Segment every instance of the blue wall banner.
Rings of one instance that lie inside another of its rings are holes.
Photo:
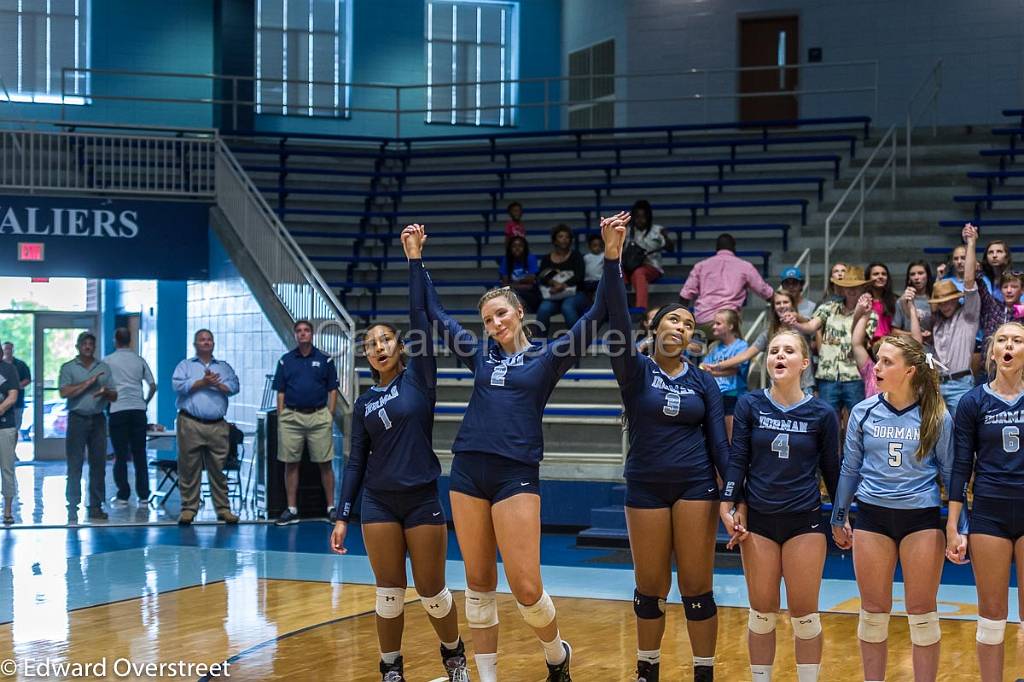
[[[121,199],[0,195],[0,275],[50,277],[66,276],[117,279],[160,279],[171,280],[206,279],[208,275],[208,245],[209,205],[204,203]]]

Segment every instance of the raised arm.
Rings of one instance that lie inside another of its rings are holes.
[[[475,372],[475,359],[482,350],[482,345],[475,335],[462,327],[455,319],[446,312],[441,304],[428,273],[420,261],[419,267],[415,268],[420,277],[424,292],[424,298],[427,315],[431,322],[437,322],[442,325],[444,342],[448,347],[471,372]],[[411,261],[410,267],[414,266]]]
[[[870,356],[867,350],[868,338],[867,329],[871,311],[871,294],[863,294],[858,300],[854,310],[854,319],[852,333],[852,350],[858,370],[862,370],[870,360]]]
[[[966,246],[966,254],[964,280],[964,291],[972,290],[976,284],[977,266],[977,251],[978,229],[969,222],[963,227],[962,236]]]
[[[819,435],[819,467],[830,499],[834,502],[837,497],[838,482],[840,473],[839,442],[840,427],[837,415],[831,409],[822,421],[822,429]]]
[[[363,405],[361,401],[354,406],[352,418],[351,435],[349,458],[344,468],[342,484],[336,508],[338,512],[338,520],[348,523],[352,510],[352,505],[358,493],[365,475],[368,457],[370,453],[370,440],[365,427]]]
[[[409,355],[409,370],[429,391],[436,388],[437,367],[430,321],[426,308],[426,300],[422,261],[422,245],[426,238],[425,228],[421,225],[415,224],[406,227],[402,234],[402,244],[409,262],[409,304],[410,326],[406,349]]]
[[[602,295],[605,299],[610,329],[616,341],[614,347],[609,347],[610,361],[619,386],[625,386],[631,382],[639,372],[640,366],[634,341],[625,286],[621,273],[619,259],[629,215],[620,214],[612,218],[602,220],[602,231],[605,243],[605,258],[602,279],[604,286]]]

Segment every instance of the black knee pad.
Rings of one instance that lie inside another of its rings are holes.
[[[683,596],[682,601],[687,620],[694,621],[700,621],[709,619],[713,617],[717,614],[717,607],[714,599],[713,592],[709,592],[695,596]]]
[[[643,619],[658,619],[664,617],[665,607],[665,599],[659,597],[641,594],[638,590],[634,589],[634,611],[637,617]]]

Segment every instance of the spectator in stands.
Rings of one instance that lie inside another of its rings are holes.
[[[536,318],[542,334],[549,334],[551,317],[556,314],[560,314],[564,317],[566,326],[571,328],[588,306],[587,296],[578,289],[584,280],[585,267],[582,255],[572,248],[573,242],[573,232],[566,224],[559,224],[553,228],[551,233],[552,251],[541,260],[538,278],[542,300],[538,309]]]
[[[520,236],[514,236],[506,242],[506,253],[499,263],[500,280],[502,284],[513,288],[529,313],[536,312],[540,303],[540,292],[537,286],[536,278],[539,271],[539,264],[535,255],[530,254],[527,240]]]
[[[835,286],[834,281],[838,279],[843,279],[846,273],[848,266],[845,262],[834,263],[830,271],[830,277],[824,293],[826,301],[831,300],[843,300],[844,297],[841,291]]]
[[[1012,259],[1009,245],[1003,240],[995,240],[986,245],[984,262],[981,267],[980,281],[984,284],[990,294],[1001,302],[1002,294],[1000,285],[1002,274],[1012,266]]]
[[[622,265],[624,276],[633,288],[636,296],[635,307],[646,310],[648,306],[648,296],[649,284],[660,278],[664,272],[661,260],[661,252],[672,249],[672,243],[661,225],[654,223],[651,205],[645,200],[637,200],[631,210],[632,224],[622,258]],[[638,256],[642,253],[642,261]]]
[[[592,299],[602,275],[603,271],[604,249],[604,243],[600,234],[594,233],[588,239],[588,253],[583,255],[585,267],[584,281],[582,287],[583,291]]]
[[[795,304],[794,309],[802,316],[809,319],[818,305],[811,300],[804,298],[803,293],[805,285],[805,279],[804,275],[800,269],[796,267],[789,267],[781,272],[781,288],[789,292]]]
[[[979,330],[983,348],[985,343],[996,331],[1000,326],[1017,318],[1016,306],[1020,303],[1024,274],[1006,269],[1002,271],[997,289],[999,296],[989,291],[987,285],[979,285],[978,289],[981,310]],[[972,262],[976,262],[976,254],[968,252],[966,260],[968,269]]]
[[[864,384],[865,397],[871,397],[879,392],[875,375],[875,363],[877,359],[877,350],[883,340],[869,338],[866,332],[869,315],[873,310],[872,301],[868,296],[862,296],[859,300],[854,312],[853,347],[854,358]],[[903,313],[908,329],[906,334],[921,343],[921,329],[912,291],[909,287],[906,293],[898,300],[897,313]]]
[[[966,247],[962,244],[955,247],[950,254],[949,263],[945,273],[941,278],[937,276],[937,280],[944,279],[951,279],[956,285],[959,291],[963,291],[964,287],[964,280],[966,257]]]
[[[711,335],[711,327],[715,313],[721,310],[741,310],[749,289],[765,300],[771,300],[774,291],[752,264],[736,256],[736,241],[732,235],[724,233],[716,240],[716,255],[695,264],[680,292],[684,305],[693,302],[695,318],[701,338],[696,341],[705,340]]]
[[[962,236],[966,243],[966,255],[964,273],[964,289],[962,293],[951,278],[935,283],[930,301],[938,313],[933,317],[932,332],[935,357],[940,364],[940,390],[950,412],[954,414],[960,398],[974,387],[971,365],[979,325],[981,308],[979,286],[975,281],[977,229],[969,223],[963,228]]]
[[[888,267],[884,264],[878,262],[869,264],[866,270],[868,279],[870,281],[869,292],[872,296],[872,306],[878,321],[873,338],[879,339],[889,334],[892,327],[892,322],[896,309],[896,297],[892,289],[891,279]]]
[[[522,218],[523,208],[519,202],[512,202],[507,207],[507,211],[509,218],[505,226],[505,237],[507,242],[514,237],[526,238],[526,233]]]
[[[746,350],[720,362],[712,363],[707,363],[706,369],[714,375],[715,371],[736,368],[743,364],[751,361],[767,349],[769,339],[783,331],[796,329],[785,325],[781,319],[786,313],[797,312],[797,319],[801,322],[806,322],[808,318],[797,311],[796,300],[788,289],[779,288],[774,294],[769,306],[770,316],[767,331],[762,331]],[[809,364],[803,371],[801,378],[801,388],[809,395],[813,393],[815,383],[813,365]],[[809,342],[811,337],[807,336]]]
[[[0,491],[3,497],[3,524],[8,525],[14,523],[13,508],[14,501],[17,496],[17,483],[15,469],[15,454],[20,423],[15,421],[17,410],[16,406],[20,389],[19,373],[12,363],[0,361]]]
[[[853,355],[853,333],[854,311],[869,282],[865,279],[861,267],[849,266],[841,279],[832,278],[831,283],[844,296],[841,301],[831,301],[821,304],[807,323],[801,323],[794,312],[787,313],[782,319],[786,325],[793,326],[806,335],[822,332],[816,376],[820,398],[826,401],[841,415],[844,407],[849,411],[864,398],[864,385]],[[867,322],[866,333],[873,338],[877,317],[873,309]]]
[[[904,300],[909,300],[915,310],[920,329],[921,338],[917,340],[925,346],[927,352],[931,352],[932,309],[928,301],[934,284],[934,280],[930,266],[925,260],[918,260],[910,263],[907,268],[905,280],[905,289],[896,308],[892,323],[892,333],[896,335],[911,335],[911,320],[903,303]]]
[[[748,350],[748,343],[743,339],[739,314],[734,310],[723,310],[715,314],[712,329],[716,342],[712,347],[706,357],[706,363],[700,366],[714,377],[722,396],[727,435],[731,440],[732,434],[733,416],[737,400],[746,390],[749,363],[742,363],[738,366],[725,368],[712,368],[711,366],[736,356]]]

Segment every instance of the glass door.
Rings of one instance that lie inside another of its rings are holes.
[[[36,460],[64,459],[65,455],[65,440],[68,416],[66,402],[59,394],[59,373],[62,365],[77,355],[75,346],[78,335],[84,331],[90,331],[99,337],[99,316],[94,313],[36,313],[34,325],[34,367],[32,393],[34,455]],[[101,347],[98,342],[96,355],[101,358]]]

